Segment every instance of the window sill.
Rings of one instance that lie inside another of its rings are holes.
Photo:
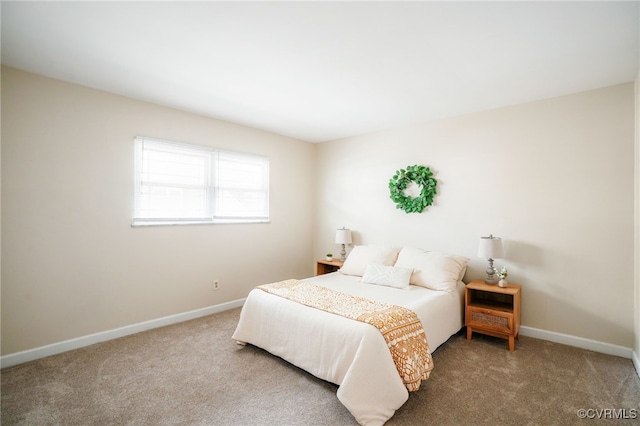
[[[179,226],[202,225],[238,224],[253,224],[270,223],[270,219],[248,219],[244,220],[236,219],[218,219],[210,221],[151,221],[145,222],[141,221],[132,223],[131,227],[135,228],[140,227],[171,226]]]

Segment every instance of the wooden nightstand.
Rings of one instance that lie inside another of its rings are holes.
[[[497,285],[487,284],[481,280],[475,280],[467,285],[465,291],[465,324],[467,328],[467,340],[471,340],[473,331],[509,340],[509,351],[515,351],[515,341],[518,337],[521,318],[521,286],[509,283],[507,287],[502,288]]]
[[[334,272],[341,268],[344,262],[341,260],[337,260],[335,259],[330,261],[324,260],[318,260],[316,263],[316,275],[320,275],[328,273]]]

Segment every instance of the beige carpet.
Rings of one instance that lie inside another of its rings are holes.
[[[1,425],[355,425],[354,419],[335,397],[336,386],[318,379],[255,347],[236,345],[230,338],[238,319],[238,309],[84,348],[3,370],[1,374]],[[640,381],[630,360],[524,337],[517,342],[515,352],[510,353],[504,340],[479,335],[470,342],[458,333],[434,353],[435,370],[419,391],[411,394],[407,402],[387,424],[392,425],[495,425],[640,424]],[[590,409],[591,420],[581,420],[576,413],[580,409]],[[623,416],[636,418],[604,421],[599,417]],[[614,409],[608,412],[594,410]]]

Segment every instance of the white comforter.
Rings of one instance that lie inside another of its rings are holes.
[[[322,379],[339,385],[337,397],[361,425],[383,425],[408,398],[408,393],[399,376],[389,350],[381,333],[374,326],[304,306],[255,288],[249,294],[241,312],[239,323],[232,338],[240,342],[253,344],[270,352]],[[460,282],[456,293],[430,290],[422,287],[411,286],[406,290],[361,283],[359,277],[349,276],[337,272],[302,280],[351,294],[406,307],[416,312],[422,323],[432,352],[462,327],[464,283]]]

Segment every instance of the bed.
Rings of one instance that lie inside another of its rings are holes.
[[[257,288],[250,292],[242,309],[238,325],[232,338],[242,344],[248,343],[261,348],[322,379],[338,385],[337,397],[361,425],[382,425],[408,400],[409,393],[398,373],[386,342],[379,330],[368,324],[307,306]],[[340,271],[305,279],[301,281],[371,300],[406,307],[414,312],[422,323],[431,353],[462,328],[464,284],[462,280],[468,258],[406,247],[400,249],[375,246],[355,246]]]

